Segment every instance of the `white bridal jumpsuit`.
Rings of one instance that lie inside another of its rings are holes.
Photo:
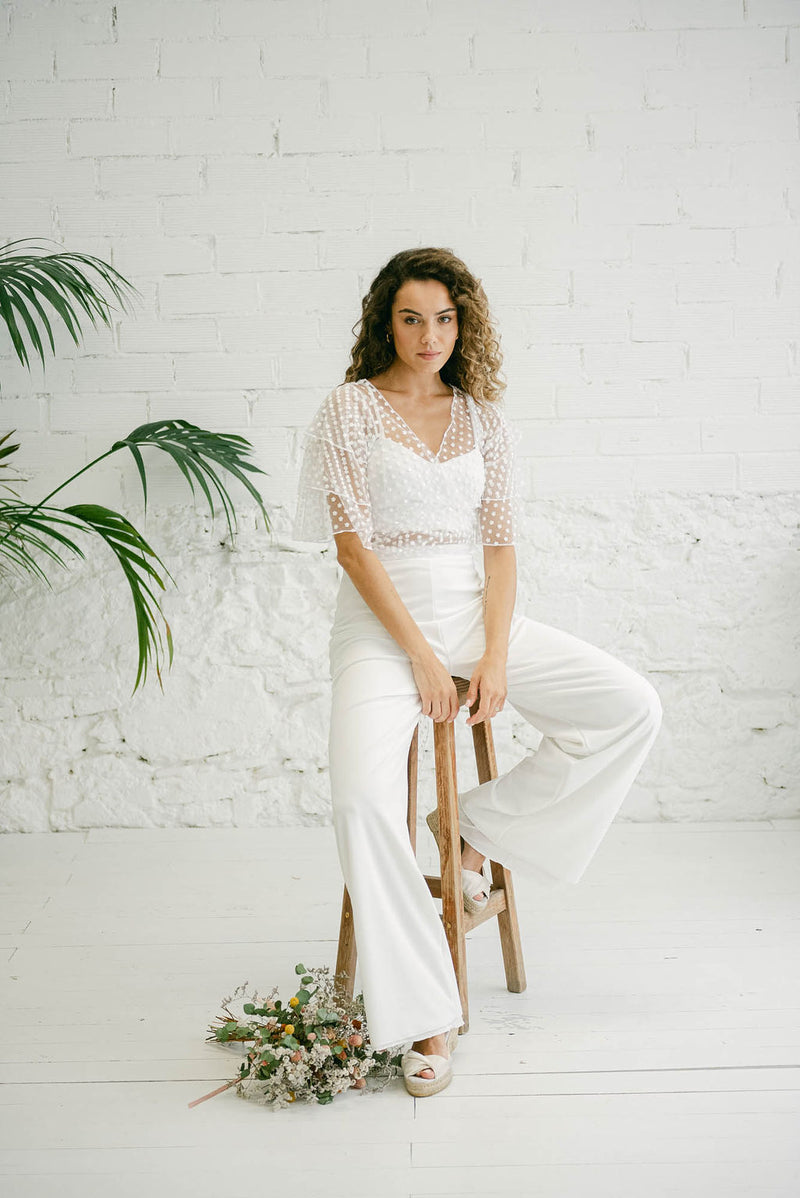
[[[299,541],[330,542],[334,533],[351,529],[380,559],[406,607],[448,672],[469,679],[485,649],[482,578],[475,561],[475,545],[514,544],[520,526],[513,431],[496,403],[480,403],[454,387],[450,424],[435,455],[372,384],[363,379],[334,387],[306,430],[293,533]],[[329,646],[332,687],[329,758],[333,821],[343,877],[350,895],[369,1038],[376,1051],[446,1032],[464,1022],[455,973],[441,918],[410,844],[407,826],[407,754],[415,727],[422,719],[420,698],[409,659],[342,570]],[[511,619],[506,670],[508,702],[544,736],[539,747],[503,775],[459,794],[460,828],[465,841],[493,860],[542,880],[578,882],[626,796],[658,732],[661,720],[660,698],[648,680],[600,648],[515,610]]]

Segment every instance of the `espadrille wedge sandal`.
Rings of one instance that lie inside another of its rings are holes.
[[[465,909],[472,915],[484,911],[489,901],[490,883],[485,876],[483,869],[479,872],[462,867],[461,872],[462,891]],[[426,817],[426,821],[439,847],[439,812],[437,806]],[[482,900],[474,897],[482,892],[485,896]],[[463,836],[461,840],[462,851],[464,846]]]
[[[458,1042],[458,1028],[452,1028],[447,1035],[447,1046],[451,1057],[445,1057],[439,1054],[425,1054],[410,1048],[403,1054],[401,1062],[406,1089],[412,1096],[419,1097],[433,1095],[446,1087],[452,1079],[452,1068],[451,1059]],[[430,1069],[435,1073],[433,1078],[418,1077],[419,1070]]]

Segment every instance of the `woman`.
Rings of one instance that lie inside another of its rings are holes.
[[[626,795],[659,729],[662,707],[650,682],[601,649],[515,611],[519,511],[512,433],[501,410],[500,353],[483,288],[461,260],[445,249],[423,248],[399,252],[381,269],[362,302],[362,318],[345,381],[330,392],[307,429],[294,530],[299,541],[335,541],[342,572],[330,642],[332,693],[329,751],[333,819],[340,863],[352,903],[365,1009],[374,1049],[413,1043],[402,1059],[406,1086],[415,1095],[437,1093],[451,1078],[450,1058],[463,1017],[452,960],[439,913],[411,848],[407,826],[407,751],[420,716],[451,722],[459,710],[453,675],[471,679],[467,707],[480,700],[467,725],[493,718],[507,701],[544,735],[538,750],[503,775],[459,795],[464,902],[471,911],[486,905],[490,883],[481,871],[486,857],[543,879],[578,882]],[[482,544],[485,582],[480,577],[472,551]]]

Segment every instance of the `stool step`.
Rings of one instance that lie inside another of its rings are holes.
[[[506,910],[506,897],[504,889],[492,887],[489,893],[489,900],[484,910],[477,913],[471,913],[464,910],[463,917],[465,932]],[[439,875],[423,875],[433,898],[442,899],[442,881]]]

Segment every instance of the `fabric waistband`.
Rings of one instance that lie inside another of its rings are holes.
[[[455,543],[449,543],[441,545],[426,546],[400,551],[377,548],[373,550],[378,558],[385,564],[410,560],[435,559],[442,557],[451,557],[468,559],[474,561],[474,550],[467,545]]]

